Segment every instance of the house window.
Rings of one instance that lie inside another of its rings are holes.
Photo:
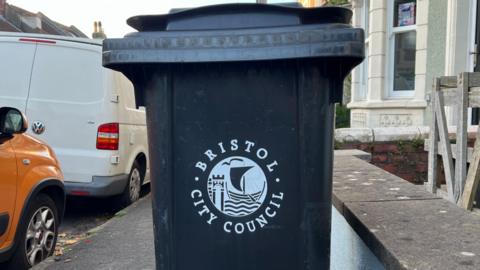
[[[395,0],[390,8],[392,16],[388,16],[392,19],[390,28],[390,57],[389,66],[390,68],[389,93],[391,97],[406,97],[413,96],[415,87],[415,67],[416,45],[416,1],[412,0]]]

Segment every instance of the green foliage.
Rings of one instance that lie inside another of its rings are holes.
[[[344,144],[341,142],[335,140],[334,143],[334,148],[335,150],[339,150],[342,149]]]
[[[329,0],[328,3],[332,5],[341,5],[348,4],[348,0]]]
[[[400,140],[396,141],[396,145],[401,154],[405,154],[403,152],[407,150],[405,149],[409,146],[414,147],[412,148],[416,150],[423,149],[424,145],[424,140],[418,137],[411,140],[412,141]]]
[[[335,124],[335,128],[348,128],[350,125],[350,110],[345,106],[340,104],[336,104],[336,113]]]
[[[420,138],[414,138],[411,143],[414,148],[423,148],[424,144],[424,140]]]
[[[344,105],[348,104],[351,100],[351,74],[349,74],[345,79],[343,83],[343,97],[342,104]]]
[[[396,142],[398,150],[403,153],[405,149],[405,145],[409,142],[406,141],[400,140]]]

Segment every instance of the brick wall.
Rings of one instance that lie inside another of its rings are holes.
[[[424,149],[423,141],[417,140],[412,141],[377,142],[371,143],[337,143],[336,148],[339,149],[358,149],[372,154],[372,159],[371,163],[410,182],[417,184],[423,184],[423,182],[427,181],[428,165],[428,153]]]

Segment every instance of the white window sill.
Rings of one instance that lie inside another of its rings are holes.
[[[428,104],[425,100],[405,99],[396,98],[396,99],[383,100],[367,101],[369,100],[363,101],[357,101],[351,102],[346,106],[350,109],[371,109],[394,108],[401,108],[422,109],[426,108]]]

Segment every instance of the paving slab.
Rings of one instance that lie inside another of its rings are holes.
[[[91,237],[72,247],[72,250],[68,252],[57,261],[52,258],[37,266],[32,270],[82,270],[86,269],[103,270],[151,270],[155,269],[153,236],[153,228],[151,208],[151,197],[149,194],[133,205],[119,212],[116,216],[96,230]]]
[[[333,203],[341,213],[344,202],[351,202],[384,201],[407,200],[415,199],[417,200],[434,199],[440,199],[442,198],[428,192],[421,186],[412,184],[401,178],[383,170],[369,163],[354,157],[343,156],[341,157],[335,156],[333,175]]]
[[[407,200],[409,201],[360,202],[346,203],[344,215],[347,221],[387,269],[451,270],[480,269],[480,216],[464,211],[446,200]]]

